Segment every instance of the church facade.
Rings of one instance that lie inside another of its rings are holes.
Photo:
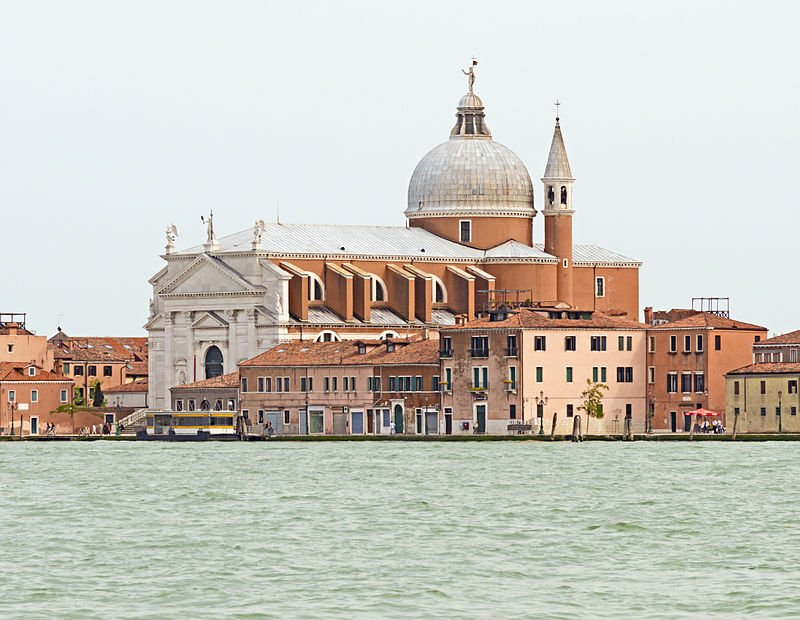
[[[149,280],[153,290],[148,323],[150,407],[169,408],[170,388],[236,371],[238,364],[283,341],[304,340],[380,339],[389,336],[408,336],[467,321],[498,305],[542,306],[604,311],[637,320],[639,261],[597,246],[575,245],[572,240],[573,178],[558,118],[542,182],[544,241],[538,244],[533,237],[534,189],[528,170],[516,154],[493,139],[486,122],[483,102],[473,91],[474,75],[471,71],[469,92],[458,102],[455,124],[447,141],[432,149],[416,166],[409,185],[405,226],[266,224],[259,219],[252,229],[217,238],[212,215],[206,220],[208,236],[204,245],[176,251],[174,226],[168,228],[164,267]]]

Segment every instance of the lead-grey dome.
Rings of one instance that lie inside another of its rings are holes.
[[[408,207],[405,213],[408,218],[439,216],[512,216],[533,217],[536,213],[533,203],[533,189],[530,176],[524,164],[515,153],[503,145],[494,141],[484,119],[483,104],[479,97],[470,92],[459,101],[455,125],[452,130],[450,140],[437,146],[423,157],[413,172],[408,189]]]

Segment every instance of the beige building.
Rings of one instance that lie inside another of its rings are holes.
[[[43,336],[37,336],[26,328],[26,313],[0,313],[0,363],[31,363],[47,371],[53,371],[53,357],[52,352],[48,350],[47,339]]]
[[[800,383],[800,362],[765,362],[750,365],[731,371],[725,376],[726,382],[727,422],[730,429],[736,420],[737,433],[755,433],[800,432],[800,419],[797,414],[800,409],[800,395],[797,390]]]
[[[586,432],[588,416],[579,409],[583,401],[580,394],[587,388],[587,380],[606,384],[608,389],[602,402],[604,411],[603,420],[588,420],[590,434],[622,433],[626,416],[632,418],[634,432],[645,432],[645,325],[617,316],[557,309],[520,308],[517,312],[501,311],[490,313],[490,317],[440,330],[441,375],[444,415],[453,414],[454,433],[507,434],[510,426],[518,423],[550,433],[553,415],[557,414],[556,433],[571,433],[574,416],[580,414]]]

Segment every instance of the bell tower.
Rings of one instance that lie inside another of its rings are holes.
[[[560,120],[557,115],[556,123],[545,172],[542,181],[544,189],[544,207],[542,211],[545,221],[545,252],[559,258],[556,282],[558,300],[573,306],[572,223],[572,216],[574,212],[572,206],[573,177],[571,171],[560,127]],[[556,101],[556,106],[561,104]]]

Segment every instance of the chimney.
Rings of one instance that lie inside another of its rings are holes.
[[[8,333],[9,336],[17,335],[17,332],[19,325],[17,322],[7,322],[6,326]]]
[[[650,306],[644,308],[644,323],[648,325],[652,325],[653,321],[653,308]]]

